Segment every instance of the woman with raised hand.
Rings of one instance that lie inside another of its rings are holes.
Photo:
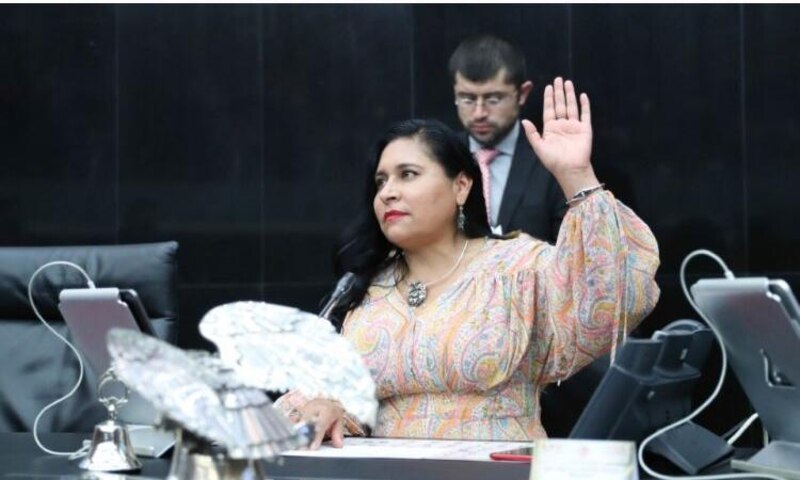
[[[462,439],[528,440],[547,436],[539,420],[539,394],[546,384],[563,380],[622,342],[626,334],[654,308],[660,293],[653,279],[659,263],[657,244],[648,226],[600,184],[591,165],[592,134],[589,98],[583,93],[578,101],[572,81],[559,78],[545,88],[542,133],[528,120],[523,121],[526,135],[541,162],[555,176],[569,201],[555,246],[523,234],[493,237],[487,222],[479,166],[452,130],[437,121],[411,120],[395,124],[379,142],[360,219],[347,232],[336,259],[339,272],[353,271],[361,281],[348,305],[342,331],[360,353],[375,379],[380,406],[374,436]],[[322,398],[310,399],[292,391],[276,403],[289,414],[317,422],[317,436],[310,448],[317,448],[327,435],[335,446],[343,446],[343,434],[363,434],[337,401]]]

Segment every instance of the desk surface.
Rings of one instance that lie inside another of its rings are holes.
[[[312,457],[285,457],[282,464],[266,463],[266,472],[274,479],[322,478],[339,479],[395,479],[399,478],[420,479],[461,480],[495,478],[528,480],[530,468],[529,464],[506,462],[484,462],[453,460],[363,459]],[[87,472],[79,468],[76,461],[71,461],[66,458],[48,455],[39,450],[30,433],[0,433],[0,474],[1,478],[34,479],[58,478],[63,480],[80,477]],[[52,450],[73,451],[79,448],[83,439],[89,438],[87,434],[62,434],[40,434],[41,441]],[[130,475],[130,479],[155,478],[165,478],[168,473],[170,460],[142,458],[143,469],[135,475]]]
[[[345,479],[364,480],[368,479],[461,480],[496,478],[507,480],[525,480],[529,478],[530,464],[506,462],[482,462],[458,460],[430,460],[305,457],[284,457],[283,464],[268,463],[265,470],[271,479],[279,480],[316,479]],[[0,478],[17,479],[99,479],[77,466],[77,462],[43,453],[36,445],[31,432],[9,433],[0,432]],[[169,471],[171,458],[152,459],[140,458],[143,464],[142,470],[134,475],[114,475],[115,479],[145,480],[144,479],[164,479]],[[89,438],[89,434],[63,433],[40,434],[40,440],[50,449],[60,451],[76,451],[81,445],[83,440]],[[707,473],[730,473],[729,466],[723,466]],[[739,454],[752,454],[752,451],[740,450]]]

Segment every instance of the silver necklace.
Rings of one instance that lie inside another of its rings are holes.
[[[407,298],[407,303],[412,307],[417,307],[423,304],[427,297],[428,287],[434,286],[448,277],[457,269],[464,257],[468,244],[468,239],[467,239],[458,258],[454,264],[446,273],[436,280],[427,284],[420,281],[416,281],[409,283]]]

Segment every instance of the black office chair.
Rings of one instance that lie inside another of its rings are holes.
[[[0,431],[31,431],[36,415],[43,407],[67,393],[78,379],[78,363],[72,352],[35,317],[28,300],[28,283],[35,270],[46,263],[58,260],[70,261],[83,267],[98,287],[133,288],[139,295],[158,335],[174,344],[177,334],[176,256],[178,245],[175,241],[161,243],[95,246],[0,247]],[[94,425],[108,417],[105,408],[96,401],[96,375],[86,367],[84,382],[71,398],[48,411],[40,420],[38,430],[44,432],[91,432]],[[38,309],[51,326],[69,339],[69,334],[58,310],[58,295],[63,288],[86,288],[85,279],[75,268],[58,265],[43,270],[34,281],[33,296]]]

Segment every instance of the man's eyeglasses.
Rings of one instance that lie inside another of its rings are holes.
[[[504,104],[514,96],[507,93],[497,92],[495,93],[490,93],[482,96],[467,94],[457,94],[455,100],[455,105],[459,108],[466,110],[471,110],[476,108],[479,102],[482,102],[484,108],[490,109],[498,107]]]

